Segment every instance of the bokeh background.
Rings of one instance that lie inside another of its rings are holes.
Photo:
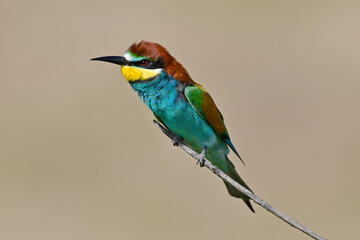
[[[280,210],[322,235],[331,239],[355,239],[359,237],[360,191],[359,187],[360,147],[360,3],[354,1],[151,1],[31,1],[1,0],[0,8],[0,240],[34,239],[87,239],[310,239],[255,205],[256,214],[252,214],[241,200],[231,198],[220,180],[206,169],[200,169],[190,157],[172,144],[152,123],[153,115],[140,101],[122,77],[118,66],[88,60],[93,57],[122,54],[132,42],[144,39],[162,43],[187,68],[194,80],[203,84],[213,96],[222,112],[233,142],[247,164],[243,166],[233,153],[231,157],[241,175],[258,195]]]

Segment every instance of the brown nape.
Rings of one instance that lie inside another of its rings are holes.
[[[170,54],[164,47],[159,44],[153,42],[143,41],[139,41],[141,42],[136,42],[131,45],[128,50],[129,50],[134,54],[138,56],[144,56],[156,62],[160,57],[163,59],[165,66],[165,71],[166,73],[182,83],[195,83],[190,76],[184,67],[173,57]]]

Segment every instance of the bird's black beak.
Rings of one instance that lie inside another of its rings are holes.
[[[92,58],[91,60],[99,61],[103,61],[112,63],[120,65],[130,65],[130,62],[125,59],[124,57],[120,56],[103,56],[105,57]]]

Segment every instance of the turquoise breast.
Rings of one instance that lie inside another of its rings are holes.
[[[131,85],[138,94],[141,100],[153,111],[154,115],[162,121],[169,130],[183,138],[186,143],[192,147],[196,151],[200,153],[204,146],[208,147],[207,156],[211,162],[211,158],[222,160],[227,155],[229,151],[225,143],[219,137],[210,126],[193,108],[184,96],[183,91],[184,85],[173,78],[166,75],[164,70],[159,76],[149,81],[132,82]],[[214,153],[217,155],[213,157]]]

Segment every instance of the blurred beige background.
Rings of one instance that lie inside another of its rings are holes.
[[[230,155],[241,175],[257,194],[285,213],[329,239],[355,239],[359,237],[360,191],[359,187],[360,147],[360,4],[355,2],[305,1],[221,1],[215,2],[197,1],[4,1],[0,2],[0,204],[0,240],[37,239],[87,239],[310,239],[255,205],[256,214],[252,214],[242,201],[229,197],[222,182],[206,169],[200,169],[190,157],[172,144],[152,123],[152,113],[142,104],[123,78],[117,66],[88,60],[93,57],[122,54],[133,41],[145,39],[162,43],[187,68],[194,80],[203,84],[212,94],[223,114],[233,142],[246,163],[245,168],[234,155]]]

